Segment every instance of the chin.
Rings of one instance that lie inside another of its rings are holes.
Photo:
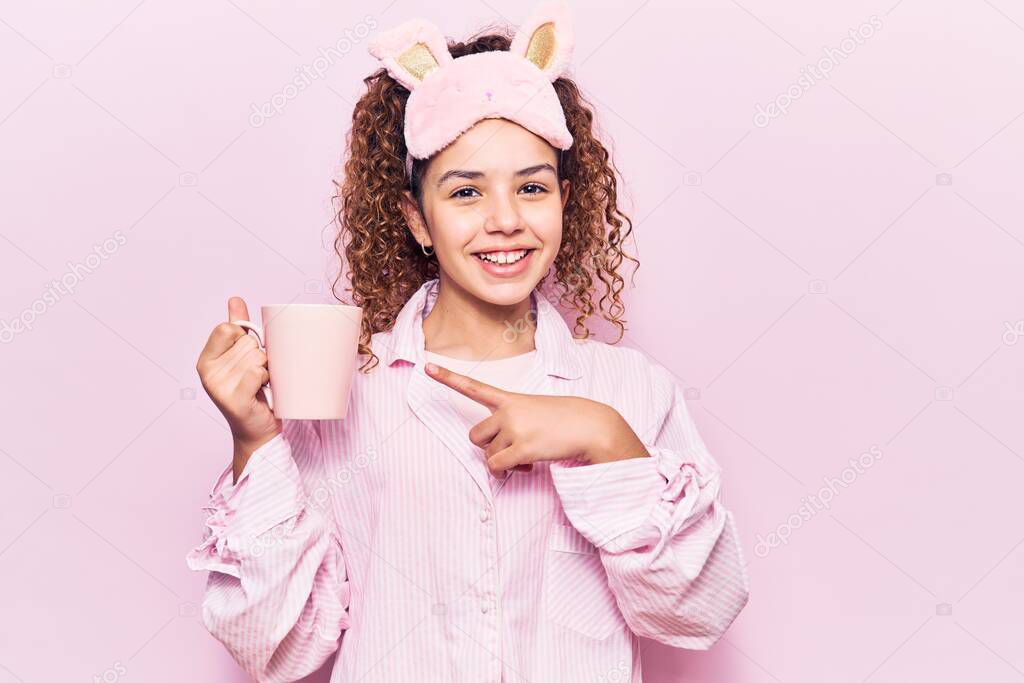
[[[498,306],[513,306],[528,298],[538,282],[540,278],[529,278],[525,276],[515,282],[505,282],[493,283],[476,281],[470,291],[479,299],[488,303]]]
[[[464,288],[480,300],[498,306],[513,306],[528,298],[541,279],[540,275],[527,271],[513,278],[494,278],[485,273],[472,271],[464,282]]]

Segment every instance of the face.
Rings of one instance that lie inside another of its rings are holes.
[[[549,269],[559,250],[562,234],[562,214],[569,195],[569,180],[559,185],[557,175],[557,150],[542,138],[515,123],[502,119],[483,119],[431,159],[423,179],[422,214],[408,191],[403,204],[410,229],[421,245],[434,247],[441,271],[441,278],[483,301],[499,305],[510,305],[523,301]]]

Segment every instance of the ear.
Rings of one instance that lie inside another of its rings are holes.
[[[434,24],[424,19],[415,18],[406,21],[394,28],[377,34],[368,44],[368,51],[383,63],[390,75],[410,91],[414,90],[428,74],[453,61],[444,37]]]
[[[510,52],[526,59],[536,65],[552,82],[568,69],[574,45],[574,35],[571,24],[568,4],[563,1],[544,1],[534,9],[517,31],[510,46]]]
[[[401,194],[401,198],[400,202],[402,211],[405,217],[407,226],[410,232],[417,241],[428,247],[432,245],[432,239],[426,226],[425,220],[421,213],[416,201],[409,190],[403,190]]]

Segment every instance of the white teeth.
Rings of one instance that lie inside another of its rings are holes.
[[[526,255],[528,250],[519,250],[511,252],[494,252],[486,254],[479,253],[475,255],[480,259],[499,264],[508,264],[515,263]]]

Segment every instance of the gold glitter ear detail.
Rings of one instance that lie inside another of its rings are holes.
[[[530,39],[527,50],[526,58],[544,71],[550,64],[555,54],[555,29],[553,23],[549,22],[542,25],[535,30]]]
[[[425,44],[421,43],[417,43],[397,57],[396,62],[406,69],[410,74],[418,80],[422,81],[427,74],[439,67],[439,64]]]

